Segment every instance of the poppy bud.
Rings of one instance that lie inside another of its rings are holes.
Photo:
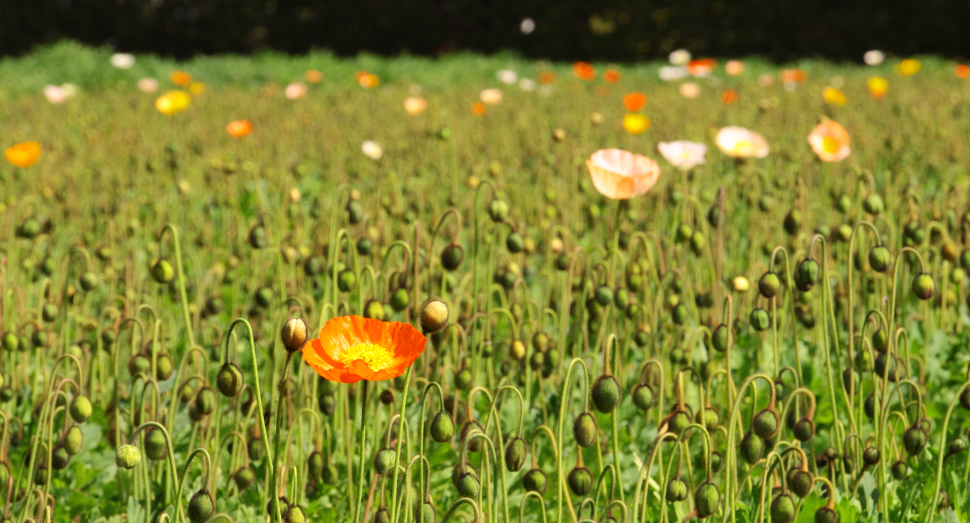
[[[834,206],[837,211],[843,214],[848,213],[851,209],[852,202],[850,197],[847,194],[843,193],[835,199]]]
[[[458,477],[457,485],[458,492],[462,497],[471,498],[477,498],[479,490],[481,490],[482,486],[478,481],[474,474],[470,472],[466,472]]]
[[[880,215],[884,210],[884,202],[880,195],[873,193],[867,196],[863,201],[863,209],[868,213],[874,215]]]
[[[69,428],[64,440],[65,450],[72,456],[77,454],[80,452],[83,445],[83,434],[79,426],[74,425]]]
[[[376,300],[369,300],[365,306],[363,314],[365,318],[374,319],[383,321],[384,317],[384,308],[382,303]]]
[[[702,519],[712,515],[718,510],[720,499],[720,493],[718,489],[713,483],[706,482],[699,485],[695,491],[695,507],[698,517]]]
[[[356,287],[357,279],[356,275],[352,269],[344,269],[338,273],[337,281],[338,289],[342,292],[350,292]]]
[[[373,241],[368,238],[362,238],[357,242],[356,247],[357,253],[361,256],[367,256],[371,254],[373,247]]]
[[[414,517],[415,522],[420,523],[436,523],[436,517],[437,519],[436,511],[433,504],[429,498],[427,501],[422,502],[420,506],[415,508]]]
[[[167,455],[167,442],[164,434],[161,429],[152,428],[145,434],[145,453],[148,458],[154,461],[158,461],[164,459]]]
[[[885,352],[881,352],[876,358],[874,362],[874,372],[877,377],[886,379],[891,382],[895,382],[901,377],[897,375],[898,363],[898,358]]]
[[[307,341],[307,327],[305,322],[299,318],[290,318],[285,323],[281,331],[281,336],[284,347],[287,351],[291,353],[296,351],[302,349]]]
[[[200,414],[205,415],[211,414],[214,411],[217,399],[213,391],[210,387],[203,387],[196,395],[194,405],[196,409]]]
[[[717,351],[722,352],[726,351],[728,345],[729,335],[728,327],[724,324],[720,324],[714,331],[711,337],[712,345]]]
[[[509,207],[507,203],[499,199],[493,199],[489,205],[487,211],[492,221],[497,223],[503,221],[508,217]]]
[[[92,405],[89,399],[86,396],[78,394],[74,399],[70,407],[70,415],[73,420],[78,423],[84,423],[92,414]]]
[[[443,443],[449,441],[453,438],[455,431],[455,425],[450,415],[446,412],[442,410],[437,413],[431,421],[430,430],[431,435],[434,440],[439,443]]]
[[[379,475],[383,475],[395,465],[396,457],[396,453],[394,449],[386,447],[376,453],[374,461],[374,466],[375,472]]]
[[[469,420],[463,426],[460,434],[460,438],[463,445],[468,440],[468,449],[472,452],[478,452],[482,450],[483,444],[483,438],[477,437],[470,439],[474,434],[481,434],[484,432],[480,423],[476,420]]]
[[[364,213],[364,209],[360,201],[353,199],[349,199],[346,209],[348,216],[348,220],[350,224],[357,224],[363,219]]]
[[[760,308],[754,308],[750,314],[749,321],[753,328],[759,332],[767,330],[771,324],[771,320],[767,310]]]
[[[324,465],[320,475],[322,481],[326,484],[335,484],[337,480],[338,476],[338,472],[337,468],[328,461]]]
[[[779,420],[777,415],[772,409],[764,409],[755,415],[752,425],[753,431],[761,438],[767,440],[774,436],[778,429]]]
[[[266,247],[267,243],[267,238],[265,228],[261,225],[255,225],[250,229],[248,239],[252,248],[257,249],[262,249]]]
[[[813,420],[807,417],[806,417],[796,422],[792,430],[795,436],[799,441],[806,442],[813,437],[815,428]]]
[[[791,209],[784,218],[783,223],[783,227],[788,234],[793,236],[796,235],[801,227],[802,221],[801,213],[796,209]]]
[[[237,487],[240,491],[244,490],[253,484],[256,478],[255,474],[251,468],[247,466],[244,466],[237,470],[232,477]]]
[[[683,433],[691,423],[690,417],[686,411],[678,411],[669,418],[668,425],[668,431],[674,434],[679,435]]]
[[[816,510],[814,517],[814,523],[838,523],[838,514],[833,510],[825,506],[823,506]]]
[[[966,388],[961,394],[959,400],[961,407],[967,410],[970,410],[970,388]]]
[[[324,465],[324,457],[322,453],[318,451],[313,451],[307,459],[307,472],[310,478],[315,478],[321,476]]]
[[[390,523],[390,516],[389,511],[385,508],[381,508],[375,513],[373,523]]]
[[[86,292],[93,290],[98,284],[98,278],[93,272],[87,271],[82,274],[79,280],[79,284],[82,290]]]
[[[460,244],[452,243],[445,247],[441,254],[441,261],[444,268],[448,271],[454,271],[460,266],[464,258],[464,251]]]
[[[811,492],[814,481],[811,473],[804,470],[796,470],[791,476],[789,480],[789,485],[791,489],[798,497],[803,498],[807,497]]]
[[[904,447],[909,454],[914,456],[920,454],[925,448],[928,439],[926,434],[920,427],[913,425],[905,431],[903,438]]]
[[[594,384],[592,390],[591,395],[594,404],[599,411],[603,413],[611,413],[619,403],[621,398],[621,391],[620,386],[615,377],[608,374],[604,374],[599,377]]]
[[[866,466],[871,466],[875,465],[879,462],[880,454],[879,450],[874,447],[869,447],[864,450],[863,455],[863,461]]]
[[[902,460],[898,460],[894,462],[891,468],[891,472],[894,479],[899,480],[905,479],[908,475],[909,469],[908,465]]]
[[[912,284],[912,291],[920,300],[928,300],[934,295],[935,289],[935,284],[931,276],[924,272],[915,277]]]
[[[302,508],[297,505],[291,505],[283,516],[284,523],[306,523],[306,518],[305,514],[302,509]]]
[[[763,440],[751,431],[748,431],[745,435],[741,442],[740,449],[742,457],[749,465],[753,465],[761,459],[763,455],[765,446]]]
[[[773,500],[770,507],[771,523],[791,523],[794,519],[796,514],[794,501],[790,495],[784,494],[779,494]]]
[[[648,383],[639,383],[634,389],[632,393],[632,401],[637,408],[643,411],[649,410],[655,404],[655,393]]]
[[[959,438],[950,442],[948,446],[948,454],[952,455],[958,454],[966,450],[967,442],[961,438]]]
[[[463,391],[470,389],[473,379],[472,372],[466,367],[464,366],[454,373],[454,383],[456,388]]]
[[[194,494],[190,500],[188,510],[188,518],[193,523],[204,523],[210,519],[214,511],[214,502],[210,493],[206,490],[200,490]]]
[[[241,369],[234,363],[227,362],[223,364],[218,373],[216,381],[218,390],[227,398],[235,397],[241,390],[243,383],[243,375]]]
[[[597,424],[595,418],[588,412],[583,412],[575,419],[573,427],[573,433],[576,441],[579,446],[584,448],[589,447],[595,443],[598,430]]]
[[[548,486],[548,479],[545,473],[540,468],[533,468],[526,473],[523,477],[523,485],[527,492],[536,492],[541,496],[545,494]]]
[[[116,466],[129,470],[133,468],[139,464],[141,460],[141,455],[137,447],[129,444],[119,446],[116,452]]]
[[[678,477],[668,480],[665,491],[665,498],[667,502],[672,503],[686,500],[688,495],[688,487],[686,483],[683,479]]]
[[[449,317],[449,308],[442,302],[437,300],[433,300],[426,303],[421,309],[420,318],[422,329],[425,334],[432,334],[442,330],[447,325]]]
[[[682,243],[686,242],[690,240],[694,232],[690,225],[686,224],[680,224],[677,228],[675,232],[675,241],[678,243]]]
[[[674,306],[671,312],[671,320],[677,325],[682,325],[686,322],[688,311],[687,307],[683,303],[679,303]]]
[[[262,308],[268,308],[271,304],[274,297],[274,294],[271,288],[264,286],[257,289],[254,297],[257,305]]]
[[[713,431],[719,426],[719,414],[713,407],[707,407],[698,413],[698,423],[702,424],[709,432]]]
[[[129,373],[133,378],[141,374],[148,374],[150,370],[151,364],[150,360],[142,354],[136,354],[129,359],[127,366]]]
[[[505,461],[506,469],[510,472],[515,472],[519,470],[525,462],[526,456],[526,444],[523,438],[519,437],[515,437],[508,442],[505,451]]]
[[[567,478],[567,482],[572,492],[577,496],[585,496],[591,489],[594,479],[589,469],[585,467],[577,465],[570,472]]]
[[[690,239],[690,247],[694,254],[698,256],[703,255],[703,250],[706,246],[706,238],[702,232],[698,231],[694,231]]]
[[[391,308],[396,312],[399,312],[403,310],[408,306],[409,300],[409,294],[405,288],[398,288],[392,293],[390,301]]]
[[[796,272],[794,278],[797,288],[804,292],[810,290],[819,281],[820,271],[820,266],[816,261],[810,258],[806,258],[800,262],[796,268]]]

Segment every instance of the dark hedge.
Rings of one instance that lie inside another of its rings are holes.
[[[344,56],[358,53],[435,55],[458,49],[489,53],[508,49],[529,57],[563,60],[632,61],[662,57],[675,48],[684,47],[699,55],[716,56],[760,55],[778,61],[809,57],[859,61],[866,49],[877,48],[900,55],[931,53],[958,58],[970,53],[970,1],[923,0],[801,1],[741,0],[634,1],[630,0],[337,0],[322,1],[250,0],[1,0],[0,5],[0,55],[19,55],[39,45],[67,38],[94,45],[108,45],[126,52],[149,52],[182,58],[198,54],[250,52],[269,49],[298,54],[318,47]],[[535,20],[536,30],[528,36],[519,31],[519,22],[527,16]]]

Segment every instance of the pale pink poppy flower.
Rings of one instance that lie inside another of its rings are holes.
[[[139,90],[146,93],[152,93],[157,91],[159,87],[158,81],[153,78],[143,78],[138,81],[137,85]]]
[[[57,104],[64,103],[68,98],[68,96],[61,87],[54,85],[46,85],[43,90],[44,95],[50,103]]]
[[[719,148],[727,155],[736,158],[745,158],[750,157],[763,158],[767,156],[770,149],[766,140],[758,133],[742,127],[732,126],[728,126],[719,130],[715,140]]]
[[[484,103],[490,105],[494,105],[499,103],[502,99],[502,92],[498,89],[493,88],[481,91],[480,96],[480,100]]]
[[[701,90],[698,84],[691,82],[685,82],[679,86],[679,90],[680,94],[686,98],[691,99],[696,99],[700,94]]]
[[[679,169],[685,171],[702,164],[706,163],[705,157],[707,149],[706,145],[702,143],[687,141],[676,141],[672,142],[659,142],[658,149],[661,154],[666,160]]]
[[[838,162],[846,158],[851,153],[850,144],[850,137],[846,129],[840,124],[833,120],[825,119],[815,127],[808,137],[808,141],[813,150],[822,161],[829,162]]]
[[[293,100],[300,98],[306,95],[307,91],[307,85],[301,82],[295,82],[288,85],[285,89],[284,93],[287,98]]]
[[[615,199],[628,199],[648,192],[656,183],[659,177],[660,171],[658,164],[649,158],[619,149],[603,149],[595,152],[586,163],[592,178],[593,184],[600,193],[608,198]]]

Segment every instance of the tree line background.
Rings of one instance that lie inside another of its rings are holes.
[[[268,49],[301,54],[312,49],[328,49],[340,56],[366,52],[387,55],[403,53],[434,56],[457,50],[491,53],[507,50],[529,57],[559,60],[633,61],[660,58],[679,47],[707,57],[759,55],[777,62],[806,57],[859,61],[864,51],[875,48],[900,55],[931,53],[957,58],[970,54],[970,2],[941,0],[802,0],[304,0],[13,0],[0,2],[0,55],[20,55],[37,46],[67,38],[93,45],[107,45],[124,52],[151,53],[182,58],[199,54],[255,52]],[[528,17],[536,22],[532,34],[522,34],[519,22]]]

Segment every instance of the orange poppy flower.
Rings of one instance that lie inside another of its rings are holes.
[[[379,77],[376,75],[365,71],[361,71],[356,74],[356,80],[359,86],[369,89],[379,86]]]
[[[648,192],[656,183],[659,177],[660,169],[659,165],[650,158],[619,149],[604,149],[595,152],[586,163],[591,175],[594,186],[602,195],[612,199],[627,199]]]
[[[303,348],[303,357],[313,370],[326,379],[341,383],[354,383],[360,380],[377,381],[392,379],[404,373],[425,350],[427,339],[409,323],[387,322],[355,316],[342,316],[327,321],[316,338],[309,341]]]
[[[783,83],[801,83],[805,81],[807,77],[807,75],[803,70],[799,69],[784,69],[779,74],[780,78]]]
[[[253,128],[251,121],[246,119],[230,122],[227,126],[228,133],[235,138],[240,139],[250,134]]]
[[[867,87],[872,97],[878,100],[883,98],[887,93],[889,86],[888,81],[880,77],[871,77],[867,79]]]
[[[603,79],[606,83],[617,83],[620,79],[620,74],[617,70],[613,69],[609,69],[604,72]]]
[[[722,92],[721,97],[722,103],[727,104],[732,104],[737,102],[739,97],[738,92],[732,89],[728,89]]]
[[[37,142],[30,141],[17,144],[7,149],[5,152],[6,159],[17,167],[26,168],[31,166],[38,161],[41,154],[41,145]]]
[[[478,116],[483,116],[486,112],[487,109],[484,103],[480,102],[474,102],[471,107],[472,113]]]
[[[717,61],[711,58],[703,58],[701,59],[690,60],[687,65],[687,72],[693,76],[699,76],[701,77],[710,75],[713,71]]]
[[[963,79],[970,78],[970,66],[964,64],[960,64],[955,67],[955,73],[956,77]]]
[[[725,71],[728,75],[733,76],[738,76],[743,72],[744,68],[744,63],[738,60],[730,60],[725,65]]]
[[[833,120],[825,119],[815,127],[808,137],[808,141],[812,149],[820,159],[826,162],[838,162],[846,158],[851,153],[850,144],[850,137],[846,129],[840,124]]]
[[[319,71],[315,70],[308,70],[305,74],[305,78],[307,82],[311,83],[316,84],[321,82],[323,78],[323,74]]]
[[[594,80],[596,75],[595,70],[592,65],[586,62],[575,62],[573,65],[573,71],[576,76],[581,79],[585,81],[590,81]]]
[[[187,73],[180,71],[175,70],[170,73],[170,78],[173,83],[180,86],[185,87],[189,86],[191,84],[192,80],[191,76]]]
[[[635,92],[626,94],[623,98],[624,105],[629,112],[634,112],[644,108],[647,103],[647,96],[642,93]]]
[[[544,71],[538,75],[538,82],[541,84],[551,84],[555,82],[556,76],[555,72],[548,71]]]

